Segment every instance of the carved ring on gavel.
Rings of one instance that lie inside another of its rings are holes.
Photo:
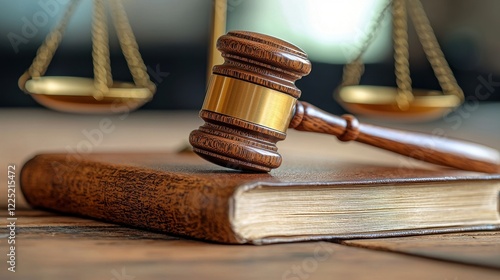
[[[298,130],[330,134],[342,141],[356,141],[435,164],[466,170],[493,173],[500,172],[500,156],[497,150],[477,144],[453,139],[439,138],[429,135],[385,128],[361,123],[352,115],[335,116],[325,112],[305,102],[298,101],[301,92],[295,85],[295,81],[311,72],[311,64],[303,50],[289,43],[273,37],[253,32],[234,31],[220,37],[217,42],[217,46],[225,60],[224,64],[214,66],[212,75],[200,116],[206,123],[191,133],[189,139],[194,151],[203,158],[218,165],[234,169],[267,172],[280,166],[282,159],[277,150],[276,143],[285,139],[287,127]]]

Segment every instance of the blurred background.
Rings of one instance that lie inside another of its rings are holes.
[[[228,0],[227,16],[229,29],[249,30],[270,34],[292,42],[305,50],[314,64],[312,73],[296,83],[303,93],[301,98],[334,113],[343,111],[331,96],[340,81],[343,65],[354,55],[367,34],[366,28],[386,2],[381,0]],[[214,3],[210,0],[147,0],[141,1],[125,0],[124,4],[152,80],[157,84],[158,90],[153,100],[140,109],[199,110],[202,104],[205,92],[211,16]],[[479,76],[500,82],[500,33],[498,29],[500,25],[500,1],[492,0],[475,1],[471,0],[422,0],[423,4],[446,58],[466,96],[473,99],[480,84]],[[30,96],[23,93],[17,86],[17,79],[29,66],[38,48],[47,34],[57,23],[69,0],[0,0],[0,52],[1,82],[0,107],[39,107]],[[58,75],[92,77],[91,36],[92,0],[82,0],[73,17],[46,75]],[[383,25],[365,56],[366,69],[360,84],[395,86],[392,49],[390,15],[387,15]],[[439,89],[439,85],[424,54],[413,28],[410,23],[409,34],[411,74],[414,88]],[[110,27],[110,40],[112,68],[114,80],[132,80],[118,44],[114,29]],[[500,101],[500,93],[492,87],[484,102]]]

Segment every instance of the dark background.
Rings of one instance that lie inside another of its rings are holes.
[[[169,74],[151,78],[159,87],[154,99],[141,109],[199,109],[203,101],[206,79],[212,0],[157,0],[131,1],[125,0],[125,5],[145,63],[151,70],[158,69]],[[491,75],[494,81],[500,81],[500,1],[490,0],[454,0],[442,1],[422,0],[444,53],[460,85],[469,99],[474,98],[479,76],[487,77]],[[68,0],[0,0],[0,84],[0,107],[40,107],[30,96],[23,93],[17,86],[18,77],[29,67],[38,47],[48,32],[56,23]],[[92,77],[92,67],[90,29],[91,1],[83,0],[75,15],[51,64],[46,75],[59,75]],[[332,92],[340,81],[343,65],[339,63],[313,61],[313,72],[296,83],[303,92],[302,99],[318,105],[331,112],[343,111],[332,97]],[[415,88],[439,89],[439,85],[423,53],[414,31],[410,35],[410,61],[413,84]],[[14,48],[8,34],[21,34],[25,20],[32,21],[34,16],[44,8],[39,3],[55,3],[61,8],[57,16],[49,16],[46,24],[38,27],[34,37]],[[368,64],[361,84],[395,85],[393,62],[390,50],[378,62]],[[113,78],[117,80],[132,80],[117,43],[114,29],[110,27]],[[232,5],[227,17],[233,17],[229,22],[235,22],[242,13],[251,13],[251,0],[228,0]],[[500,101],[500,95],[496,90],[485,102]],[[266,20],[252,15],[256,21]],[[292,42],[300,47],[302,42]]]

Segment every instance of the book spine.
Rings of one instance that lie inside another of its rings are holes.
[[[21,173],[21,188],[27,201],[34,207],[55,210],[61,212],[89,217],[109,222],[181,236],[226,243],[241,243],[232,230],[229,221],[230,201],[232,193],[223,188],[212,186],[203,178],[130,166],[118,165],[85,159],[77,159],[62,155],[39,155],[28,161],[23,167]]]

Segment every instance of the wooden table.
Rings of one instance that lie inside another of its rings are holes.
[[[30,209],[17,190],[16,218],[16,273],[9,272],[6,265],[8,249],[7,211],[0,211],[1,262],[0,279],[223,279],[463,279],[500,279],[500,232],[482,232],[395,238],[330,242],[311,242],[262,246],[236,245],[222,245],[178,238],[96,221]],[[113,132],[104,134],[92,147],[92,152],[105,151],[169,151],[181,149],[186,145],[189,132],[201,123],[193,112],[139,112],[128,115],[108,116],[69,115],[43,110],[4,110],[0,111],[1,144],[0,148],[1,166],[6,169],[8,164],[15,164],[19,171],[24,162],[35,153],[46,151],[69,151],[77,149],[83,141],[89,141],[84,132],[99,128],[100,121],[107,117],[114,126]],[[357,144],[342,144],[330,137],[290,131],[286,141],[278,145],[285,159],[293,152],[301,151],[309,156],[330,157],[369,162],[399,162],[407,164],[407,159]],[[499,104],[482,104],[466,117],[446,119],[428,124],[403,125],[408,129],[449,135],[477,141],[500,149]],[[6,192],[0,191],[0,208],[5,209],[7,203]],[[5,171],[0,171],[0,183],[7,180]],[[392,124],[394,128],[403,124]]]

